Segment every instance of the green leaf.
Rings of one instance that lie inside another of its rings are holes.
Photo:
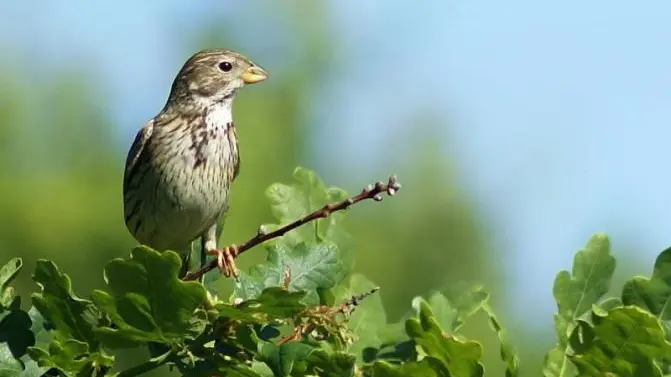
[[[300,376],[340,377],[350,377],[354,376],[354,369],[356,358],[349,354],[341,352],[329,353],[323,349],[314,349],[309,355],[307,359],[307,366],[305,372],[297,375]]]
[[[406,322],[406,332],[422,350],[426,355],[441,361],[452,377],[479,377],[484,375],[484,367],[479,361],[482,355],[482,350],[480,344],[476,342],[462,339],[458,336],[445,334],[439,324],[428,303],[422,299],[417,299],[419,311],[417,318],[409,318]]]
[[[572,367],[566,357],[568,350],[568,337],[576,320],[589,311],[608,290],[612,279],[616,263],[610,252],[610,243],[606,235],[598,233],[589,240],[585,248],[577,252],[574,258],[572,273],[563,270],[557,274],[553,288],[553,294],[558,306],[558,312],[553,316],[557,335],[557,345],[546,356],[543,374],[547,377],[572,376]]]
[[[610,297],[598,303],[598,307],[605,312],[607,312],[613,309],[618,307],[623,306],[623,304],[622,300],[618,297]]]
[[[654,269],[651,278],[637,276],[625,283],[622,292],[622,303],[625,305],[636,305],[649,311],[663,321],[667,321],[671,320],[671,248],[666,248],[657,258],[654,265]]]
[[[0,377],[10,376],[19,377],[35,377],[40,376],[49,368],[39,367],[36,361],[32,360],[27,353],[28,348],[36,344],[40,345],[50,341],[50,336],[42,327],[42,318],[34,307],[28,313],[20,309],[20,301],[17,296],[9,311],[5,313],[0,324],[0,338],[2,338],[0,346]]]
[[[205,302],[206,292],[202,285],[196,282],[184,282],[177,278],[181,258],[175,253],[170,251],[160,253],[145,247],[138,247],[132,250],[130,260],[114,259],[105,266],[105,277],[110,293],[100,290],[95,290],[91,297],[98,308],[107,314],[112,322],[118,329],[107,327],[98,328],[95,332],[105,345],[111,348],[129,347],[151,342],[170,343],[183,341],[194,325],[191,320],[197,308]]]
[[[93,329],[97,325],[99,314],[91,301],[80,298],[73,293],[69,276],[61,272],[53,262],[44,260],[37,260],[33,279],[41,288],[41,293],[33,293],[32,298],[33,305],[64,339],[74,339],[85,342],[94,350],[98,348],[98,342],[93,333]]]
[[[348,322],[351,330],[355,337],[354,343],[349,346],[348,351],[356,356],[358,361],[364,361],[364,356],[363,351],[368,348],[378,348],[383,344],[379,334],[387,326],[387,319],[382,300],[379,294],[375,294],[362,301],[349,318]],[[352,274],[345,284],[338,286],[334,291],[337,303],[342,303],[356,295],[360,295],[378,287],[361,274]]]
[[[483,310],[488,314],[490,326],[497,334],[500,344],[500,358],[504,361],[506,368],[506,377],[515,377],[519,375],[519,357],[516,349],[508,342],[507,333],[503,328],[492,308],[488,305],[483,305]]]
[[[37,363],[29,358],[27,355],[22,357],[20,360],[15,359],[4,343],[0,348],[0,377],[39,377],[43,375],[48,368],[40,368]]]
[[[8,308],[6,307],[10,306],[14,298],[14,289],[8,285],[14,280],[17,275],[22,267],[22,260],[19,258],[13,258],[3,266],[0,269],[0,301],[1,309]]]
[[[280,345],[267,342],[260,343],[259,359],[266,363],[273,372],[274,376],[279,377],[287,377],[292,375],[292,370],[296,367],[300,370],[305,370],[306,367],[305,362],[308,356],[314,347],[304,343],[296,342],[285,343]]]
[[[266,193],[271,205],[271,211],[281,224],[266,225],[267,229],[272,230],[277,229],[279,225],[284,225],[299,219],[325,205],[344,200],[348,197],[344,190],[337,188],[327,188],[314,172],[298,166],[293,173],[295,183],[291,184],[275,183],[268,187]],[[282,237],[282,241],[291,248],[303,243],[317,243],[321,241],[328,241],[339,246],[342,258],[347,269],[351,269],[354,259],[352,237],[341,227],[345,212],[336,212],[325,218],[314,221],[290,232]]]
[[[296,342],[285,343],[280,345],[268,342],[264,342],[260,347],[260,360],[264,361],[272,371],[275,376],[285,376],[300,377],[304,376],[343,377],[349,377],[354,375],[355,357],[346,353],[338,352],[329,352],[325,349],[321,349],[304,343]]]
[[[0,342],[7,345],[8,349],[15,358],[19,358],[26,353],[27,348],[35,344],[35,336],[31,329],[32,322],[28,313],[20,309],[20,300],[17,298],[14,306],[10,312],[5,314],[0,322]]]
[[[585,342],[571,359],[579,371],[581,376],[587,376],[601,377],[610,373],[618,377],[637,376],[661,376],[661,370],[656,366],[656,361],[671,354],[671,344],[665,338],[665,331],[658,319],[651,314],[635,306],[627,306],[614,309],[605,315],[601,315],[596,311],[592,312],[593,332],[592,336],[586,337]]]
[[[344,266],[335,245],[328,243],[309,244],[301,243],[293,248],[281,241],[268,246],[268,254],[267,261],[251,268],[249,274],[242,274],[235,286],[234,296],[246,300],[252,299],[258,296],[261,292],[260,290],[270,287],[284,286],[285,280],[285,271],[289,272],[287,289],[291,291],[306,291],[305,304],[317,305],[319,301],[318,289],[327,289],[335,287],[344,277],[345,271]]]
[[[89,345],[85,342],[73,339],[66,340],[53,340],[46,350],[38,347],[29,347],[28,352],[32,359],[37,361],[40,367],[50,368],[54,368],[58,370],[63,374],[67,376],[95,376],[102,371],[110,368],[113,362],[113,358],[98,352],[90,352]]]
[[[292,318],[308,307],[300,301],[305,297],[305,292],[290,292],[279,287],[271,287],[266,289],[255,299],[248,300],[236,305],[221,303],[216,306],[220,316],[234,320],[242,320],[254,323],[262,323],[267,322],[271,319],[281,319]]]
[[[427,300],[435,316],[438,320],[441,327],[451,333],[456,332],[464,323],[467,318],[483,307],[489,298],[489,294],[486,292],[481,284],[474,284],[462,282],[451,286],[442,290],[442,292],[435,291],[430,294]],[[417,313],[419,309],[419,302],[417,297],[413,302],[413,307]]]
[[[22,259],[14,258],[0,268],[0,373],[0,377],[35,377],[40,376],[49,368],[42,368],[27,355],[28,348],[36,344],[43,344],[50,341],[51,337],[43,327],[43,319],[37,310],[33,306],[28,313],[21,309],[21,298],[15,296],[13,287],[9,286],[22,268]]]
[[[426,357],[418,362],[409,362],[398,365],[394,365],[384,361],[377,361],[373,364],[372,371],[372,377],[414,377],[418,376],[427,377],[450,377],[452,376],[447,370],[441,361],[432,357]]]

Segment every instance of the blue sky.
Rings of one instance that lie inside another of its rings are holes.
[[[550,289],[556,271],[569,267],[572,255],[596,230],[611,233],[617,256],[637,255],[648,264],[630,267],[647,274],[656,254],[671,243],[669,143],[671,139],[671,51],[668,47],[671,36],[671,2],[569,1],[558,3],[531,1],[426,1],[420,6],[405,1],[331,1],[330,28],[346,53],[346,63],[323,81],[325,85],[310,114],[314,126],[315,157],[327,161],[331,137],[372,156],[408,129],[398,122],[425,108],[449,125],[430,138],[439,138],[446,158],[454,158],[459,179],[468,188],[477,207],[490,219],[495,249],[500,251],[515,300],[533,298],[547,315],[554,310]],[[167,86],[186,53],[170,47],[204,21],[220,15],[228,21],[222,27],[253,39],[249,52],[258,62],[291,53],[291,46],[273,31],[274,22],[287,22],[280,13],[262,14],[270,8],[268,0],[231,3],[164,1],[159,8],[152,3],[123,0],[90,3],[82,0],[65,2],[42,1],[39,8],[29,2],[7,2],[0,13],[0,45],[20,54],[2,59],[29,70],[72,63],[74,57],[102,76],[123,140],[130,140],[138,123],[164,104]],[[373,158],[360,177],[379,175],[380,162]],[[345,124],[328,115],[334,107],[356,121]]]

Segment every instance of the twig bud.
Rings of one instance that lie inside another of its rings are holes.
[[[378,202],[383,200],[383,197],[379,194],[377,194],[373,196],[373,198],[375,201],[379,201]]]

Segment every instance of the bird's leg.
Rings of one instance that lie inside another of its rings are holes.
[[[226,277],[233,276],[236,280],[239,276],[237,267],[234,260],[238,254],[238,250],[236,245],[228,246],[221,250],[214,249],[207,252],[210,255],[217,255],[218,261],[218,267]]]
[[[237,267],[234,260],[238,253],[237,247],[234,245],[227,247],[222,250],[217,250],[216,224],[206,231],[202,238],[201,261],[201,268],[207,263],[205,255],[216,255],[219,268],[226,277],[232,276],[237,279],[238,275]]]

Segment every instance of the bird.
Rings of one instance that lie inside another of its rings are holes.
[[[237,279],[238,271],[234,260],[238,250],[234,247],[219,249],[217,245],[217,229],[220,217],[228,211],[231,187],[240,170],[239,144],[232,115],[232,106],[239,89],[251,84],[262,82],[269,77],[266,71],[241,54],[230,50],[216,48],[200,50],[187,60],[174,78],[166,103],[160,112],[144,124],[137,133],[127,155],[123,177],[123,212],[126,227],[137,242],[158,251],[172,250],[179,253],[182,261],[179,277],[185,276],[189,269],[191,244],[199,238],[201,246],[201,268],[206,261],[206,255],[216,255],[221,272],[228,277],[232,275]]]

